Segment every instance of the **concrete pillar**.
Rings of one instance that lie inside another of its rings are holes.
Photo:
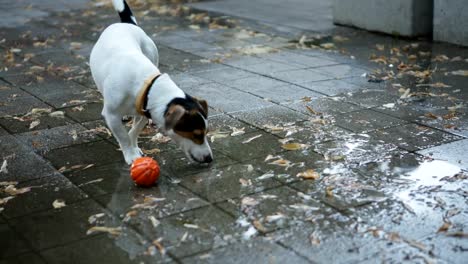
[[[434,0],[434,21],[433,19],[434,31],[433,36],[435,40],[453,43],[461,45],[468,46],[468,0]]]
[[[334,0],[333,7],[333,18],[335,24],[354,26],[368,30],[382,32],[395,35],[410,36],[432,35],[433,0]],[[465,0],[459,0],[456,2],[461,2]],[[447,2],[453,0],[445,0]]]

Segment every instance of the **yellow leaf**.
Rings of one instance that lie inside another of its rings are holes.
[[[286,143],[288,144],[283,144],[281,147],[286,150],[290,150],[290,151],[303,149],[308,147],[308,145],[299,143]]]
[[[300,177],[304,179],[311,179],[315,180],[319,179],[320,176],[319,173],[318,173],[312,169],[308,169],[307,171],[301,172],[297,174],[297,177]]]

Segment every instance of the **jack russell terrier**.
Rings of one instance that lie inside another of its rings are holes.
[[[108,126],[117,140],[123,153],[126,163],[130,164],[143,154],[138,145],[138,136],[150,119],[168,136],[179,145],[189,159],[199,163],[209,163],[214,159],[206,137],[208,125],[207,119],[208,113],[208,106],[205,100],[195,98],[183,92],[171,79],[167,74],[162,74],[158,69],[159,60],[158,49],[154,43],[137,24],[136,20],[125,0],[113,0],[113,5],[120,17],[121,23],[112,24],[103,31],[93,48],[90,57],[90,67],[93,78],[104,99],[102,114]],[[133,124],[129,132],[122,123],[123,116],[133,116]]]

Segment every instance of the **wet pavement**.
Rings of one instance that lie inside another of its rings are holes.
[[[6,18],[0,25],[0,49],[2,64],[0,74],[0,263],[281,263],[465,263],[468,258],[468,114],[468,49],[446,44],[378,35],[352,29],[332,26],[304,29],[307,18],[281,24],[284,18],[275,20],[273,16],[255,22],[250,10],[237,17],[225,17],[222,13],[227,1],[197,3],[194,10],[176,1],[129,1],[141,25],[156,42],[160,51],[161,71],[169,73],[178,85],[189,94],[207,99],[210,106],[210,139],[216,161],[208,167],[191,164],[174,144],[160,137],[156,128],[147,126],[140,138],[140,144],[146,154],[155,158],[161,166],[161,176],[156,187],[142,188],[134,185],[117,144],[101,118],[102,100],[91,78],[87,61],[93,44],[104,27],[118,20],[108,1],[46,1],[40,6],[34,1],[24,0],[2,5],[0,11]],[[316,6],[329,10],[322,0]],[[201,9],[219,12],[206,14]]]

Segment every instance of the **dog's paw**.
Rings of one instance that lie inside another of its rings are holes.
[[[134,162],[133,161],[142,156],[142,151],[138,148],[133,148],[124,152],[124,157],[127,164],[130,165]]]

